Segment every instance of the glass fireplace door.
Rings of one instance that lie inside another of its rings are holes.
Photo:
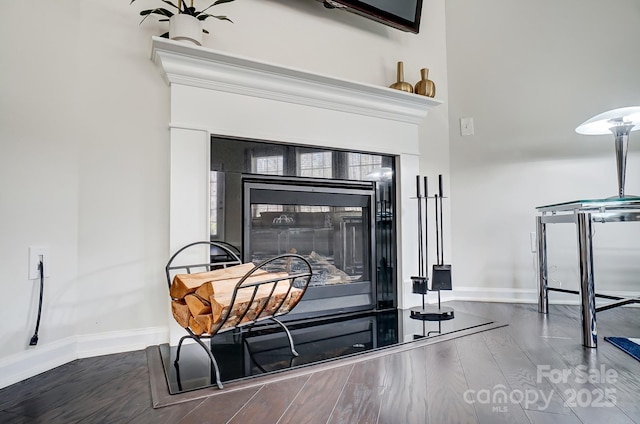
[[[243,223],[243,256],[245,262],[251,261],[256,263],[283,253],[298,253],[310,262],[313,272],[311,283],[302,301],[290,315],[297,318],[361,310],[370,310],[375,308],[375,256],[374,223],[375,187],[373,183],[299,178],[267,179],[247,177],[243,181]]]

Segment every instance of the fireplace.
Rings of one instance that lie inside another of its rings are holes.
[[[305,257],[312,265],[313,277],[302,301],[285,319],[295,319],[367,310],[378,310],[397,307],[396,275],[395,186],[394,170],[395,156],[326,148],[212,136],[211,141],[211,166],[210,185],[211,203],[210,222],[211,240],[231,243],[241,254],[244,262],[257,263],[283,253],[297,253]]]
[[[372,212],[374,203],[375,189],[373,184],[327,184],[321,181],[291,180],[262,180],[246,179],[244,183],[244,224],[243,257],[255,263],[283,253],[298,253],[310,262],[313,274],[309,287],[302,301],[292,313],[305,316],[375,308],[375,285],[373,265],[375,239]]]
[[[170,183],[169,204],[169,253],[190,242],[206,239],[210,233],[210,186],[211,161],[218,153],[211,150],[211,135],[311,146],[322,146],[330,149],[369,152],[394,156],[396,191],[392,195],[397,207],[393,222],[397,232],[395,282],[397,306],[404,309],[420,305],[421,298],[412,293],[410,276],[416,274],[417,218],[415,199],[415,176],[420,173],[420,128],[430,110],[443,102],[438,100],[387,88],[384,84],[366,84],[255,60],[206,48],[188,45],[154,36],[150,55],[170,87],[169,136]],[[183,331],[168,315],[172,343],[176,343]],[[229,185],[224,195],[240,197],[241,185],[234,191]],[[241,234],[223,234],[226,240],[241,240]],[[229,221],[242,219],[237,211],[233,216],[224,217]]]

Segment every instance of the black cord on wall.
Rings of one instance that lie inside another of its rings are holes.
[[[44,261],[40,260],[38,267],[40,275],[40,288],[39,303],[37,321],[35,330],[34,334],[31,339],[29,345],[33,346],[37,345],[38,341],[38,332],[40,323],[42,307],[43,299],[44,277],[44,267],[43,262]]]

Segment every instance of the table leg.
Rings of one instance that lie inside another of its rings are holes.
[[[548,296],[547,283],[548,279],[547,258],[546,235],[546,224],[542,222],[542,217],[538,216],[536,219],[536,231],[538,260],[538,276],[539,280],[538,295],[538,309],[539,313],[548,314]]]
[[[591,213],[578,212],[576,216],[579,255],[580,281],[581,313],[583,346],[596,349],[597,345],[596,312],[593,264],[592,237],[592,224]]]

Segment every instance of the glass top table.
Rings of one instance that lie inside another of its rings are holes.
[[[640,303],[640,298],[627,298],[598,294],[595,291],[592,238],[592,223],[615,222],[633,222],[640,221],[640,196],[627,196],[604,199],[590,199],[570,201],[535,207],[539,214],[536,218],[536,231],[538,248],[539,286],[538,308],[540,313],[548,314],[548,291],[556,291],[580,295],[581,301],[582,334],[583,346],[597,348],[596,312],[632,303]],[[547,253],[546,225],[556,223],[572,223],[576,225],[578,237],[578,250],[580,277],[580,290],[576,291],[552,287],[548,286]],[[596,308],[596,297],[612,300],[612,302]]]
[[[601,199],[590,199],[576,200],[535,207],[537,210],[543,213],[548,212],[571,211],[579,210],[582,211],[588,211],[597,210],[602,211],[623,209],[623,210],[636,208],[640,209],[640,197],[632,197],[626,196],[624,197],[617,197]]]

